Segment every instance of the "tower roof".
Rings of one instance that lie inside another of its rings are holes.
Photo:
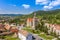
[[[34,18],[28,18],[27,21],[31,22],[33,19]]]

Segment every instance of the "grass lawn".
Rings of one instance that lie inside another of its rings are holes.
[[[46,40],[52,40],[54,37],[50,35],[46,35],[44,32],[44,34],[40,34],[43,32],[35,30],[34,31],[30,28],[26,27],[27,28],[23,28],[23,30],[26,30],[31,33],[38,34],[38,35]]]
[[[38,35],[46,40],[51,40],[55,37],[48,35],[47,36],[44,32],[44,34],[40,34]]]
[[[19,38],[15,38],[11,36],[5,36],[5,39],[8,40],[19,40]]]
[[[11,36],[4,36],[0,37],[1,38],[5,40],[21,40],[19,38],[15,38]]]

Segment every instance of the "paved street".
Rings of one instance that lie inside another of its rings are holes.
[[[33,34],[33,35],[35,39],[36,40],[44,40],[44,39],[40,37],[36,34]]]

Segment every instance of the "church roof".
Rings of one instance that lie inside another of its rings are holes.
[[[33,20],[33,18],[28,18],[27,21],[32,22]]]

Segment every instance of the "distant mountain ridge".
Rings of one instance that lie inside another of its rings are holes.
[[[22,16],[22,14],[0,14],[0,16]]]

